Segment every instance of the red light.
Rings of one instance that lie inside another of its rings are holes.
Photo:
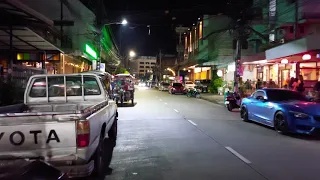
[[[302,59],[305,60],[310,60],[311,59],[311,55],[310,54],[306,54],[302,56]]]
[[[77,137],[77,147],[87,147],[89,144],[90,139],[90,135],[88,134],[78,134]]]

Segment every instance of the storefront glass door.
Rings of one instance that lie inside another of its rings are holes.
[[[285,70],[281,70],[281,76],[280,87],[283,87],[286,83],[285,82],[290,76],[290,70],[286,69]]]

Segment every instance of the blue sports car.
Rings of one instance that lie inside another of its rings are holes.
[[[281,133],[286,133],[290,132],[295,133],[309,134],[309,135],[317,133],[320,128],[320,103],[311,102],[303,95],[298,92],[293,91],[284,89],[269,89],[267,88],[258,90],[249,97],[243,99],[241,105],[240,110],[241,118],[245,121],[254,121],[275,128],[275,130]]]

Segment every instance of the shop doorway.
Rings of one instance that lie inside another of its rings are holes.
[[[285,81],[290,77],[290,70],[286,69],[285,70],[281,70],[281,76],[280,87],[283,87],[285,85]]]

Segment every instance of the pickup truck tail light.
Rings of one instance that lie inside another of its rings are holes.
[[[90,139],[90,126],[89,121],[77,121],[77,147],[81,148],[83,147],[87,147],[89,145]]]

